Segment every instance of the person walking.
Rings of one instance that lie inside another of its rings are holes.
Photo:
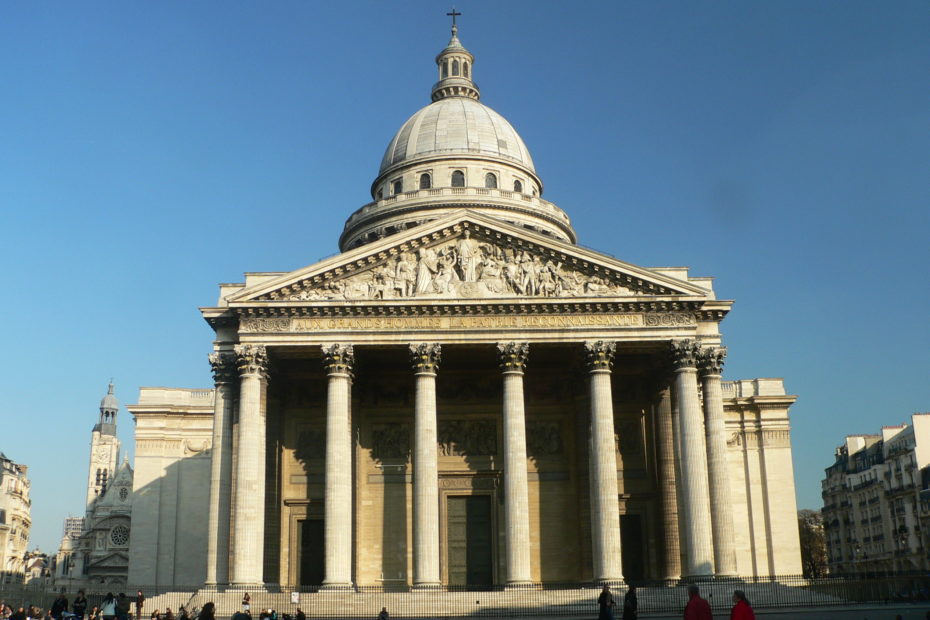
[[[72,611],[76,617],[76,620],[84,620],[85,615],[88,603],[83,589],[80,589],[72,602]]]
[[[609,584],[604,584],[597,601],[599,606],[599,611],[598,620],[614,620],[613,609],[615,606],[615,601],[608,585]]]
[[[636,587],[635,585],[631,585],[624,597],[623,611],[622,620],[638,620],[638,603]]]
[[[741,590],[734,590],[732,599],[734,604],[731,610],[730,620],[755,620],[754,612],[745,596],[745,592]]]
[[[145,597],[142,591],[138,589],[137,593],[136,604],[136,610],[137,620],[142,620],[143,606],[144,605]]]
[[[711,608],[708,602],[704,599],[700,597],[699,587],[693,584],[688,586],[689,599],[685,607],[683,618],[686,620],[713,620]]]

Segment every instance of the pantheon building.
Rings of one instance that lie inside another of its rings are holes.
[[[426,589],[448,586],[517,587],[532,583],[586,583],[644,579],[801,574],[788,411],[796,397],[786,394],[782,379],[721,380],[726,351],[721,326],[733,302],[716,298],[710,277],[691,277],[688,268],[646,268],[580,246],[568,214],[546,199],[528,147],[508,121],[480,101],[473,55],[461,44],[454,25],[450,42],[436,57],[437,75],[428,104],[404,122],[389,143],[371,187],[371,202],[350,213],[339,239],[340,254],[293,272],[246,274],[243,283],[221,285],[217,305],[200,310],[216,334],[210,359],[213,389],[143,388],[131,410],[136,420],[136,466],[130,550],[130,583],[154,585],[319,586],[327,590],[369,586]]]

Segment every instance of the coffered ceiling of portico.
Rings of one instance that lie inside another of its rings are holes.
[[[268,307],[355,305],[359,302],[381,305],[426,303],[430,306],[470,303],[611,303],[624,302],[641,307],[659,301],[694,310],[713,295],[697,284],[623,262],[607,255],[540,235],[473,211],[463,210],[442,218],[295,271],[263,280],[258,284],[235,292],[225,298],[229,307],[242,309]]]

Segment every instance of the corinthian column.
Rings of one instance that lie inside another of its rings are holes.
[[[499,363],[503,376],[504,479],[505,505],[506,585],[516,587],[531,583],[528,501],[528,485],[523,380],[525,367],[530,346],[525,342],[517,343],[511,342],[497,344]]]
[[[229,583],[229,549],[231,502],[232,456],[232,408],[234,400],[232,389],[237,376],[235,355],[230,352],[215,352],[208,355],[214,378],[214,413],[211,467],[211,479],[208,524],[208,549],[206,583],[212,585]]]
[[[683,513],[686,563],[682,577],[691,578],[713,577],[714,564],[710,508],[708,490],[708,476],[702,415],[697,390],[696,365],[698,347],[694,340],[671,341],[671,352],[676,375],[676,386],[675,393],[678,400],[681,456],[681,489],[685,500],[682,504]]]
[[[268,374],[268,360],[266,348],[260,345],[236,345],[235,351],[240,381],[237,470],[237,487],[234,507],[236,515],[234,533],[235,541],[232,572],[232,584],[239,586],[261,586],[263,582],[266,424],[265,411],[265,396]]]
[[[677,478],[675,462],[675,438],[673,426],[670,388],[666,385],[659,393],[655,410],[657,436],[656,449],[664,534],[664,561],[662,576],[666,579],[679,579],[681,572],[678,509],[676,482]]]
[[[616,346],[613,342],[596,341],[583,344],[589,373],[590,413],[591,509],[594,581],[599,582],[616,582],[623,580],[622,573],[616,452],[611,383],[611,372]]]
[[[721,373],[726,353],[726,348],[704,348],[699,361],[703,392],[705,427],[714,549],[714,556],[717,576],[735,576],[737,571],[732,509],[729,481],[726,434],[721,387]]]
[[[354,358],[353,345],[334,344],[322,346],[323,364],[328,376],[326,423],[324,522],[324,541],[325,571],[323,589],[351,589],[352,527],[352,484],[351,435],[349,411],[349,399]]]
[[[411,361],[415,375],[415,413],[413,493],[414,589],[431,589],[440,587],[439,564],[439,514],[437,436],[436,378],[441,356],[441,345],[433,343],[409,344]]]

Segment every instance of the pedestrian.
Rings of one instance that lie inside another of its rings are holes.
[[[178,616],[178,620],[190,620],[189,614],[185,606],[181,605],[179,608]]]
[[[381,611],[378,615],[378,620],[389,620],[389,614],[386,608],[387,607],[382,607]]]
[[[295,619],[296,620],[306,620],[306,616],[305,614],[299,606],[296,610]]]
[[[734,590],[733,596],[732,598],[734,605],[731,610],[730,620],[755,620],[754,612],[745,596],[745,592],[741,590]]]
[[[249,593],[247,592],[243,594],[242,605],[244,611],[249,611],[250,609],[250,602],[251,598]]]
[[[87,609],[87,601],[84,590],[80,589],[72,602],[72,611],[76,617],[76,620],[83,620]]]
[[[142,591],[138,589],[137,593],[136,604],[136,608],[137,620],[142,620],[143,604],[144,606],[145,597]]]
[[[158,608],[151,613],[150,620],[160,620],[160,616]]]
[[[598,620],[614,620],[613,610],[615,603],[608,584],[604,584],[597,601],[599,606],[599,611]]]
[[[215,620],[215,604],[212,602],[208,602],[202,608],[198,617],[199,620]]]
[[[172,610],[169,606],[168,608],[167,606],[165,614],[163,616],[163,620],[175,620],[175,618]]]
[[[130,614],[132,602],[125,594],[121,592],[118,595],[116,599],[116,614],[117,620],[130,620]]]
[[[697,585],[692,584],[688,586],[689,599],[686,605],[683,616],[684,620],[713,620],[710,604],[706,600],[700,597],[699,589]]]
[[[638,602],[636,589],[636,585],[630,585],[629,589],[625,595],[624,600],[622,620],[638,620]]]
[[[101,620],[100,607],[94,606],[88,616],[88,620]]]
[[[105,596],[101,604],[100,614],[101,614],[103,620],[113,620],[116,616],[116,601],[112,592],[108,592]]]
[[[56,620],[61,620],[62,614],[63,612],[67,611],[68,605],[68,601],[65,595],[65,590],[63,589],[54,600],[48,613]]]

